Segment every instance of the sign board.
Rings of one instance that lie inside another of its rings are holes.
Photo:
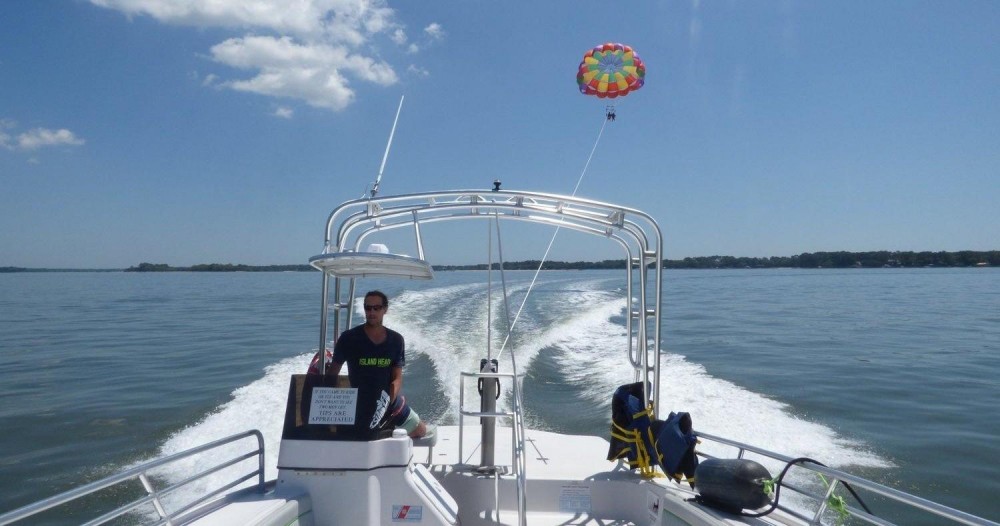
[[[317,387],[313,389],[309,413],[308,424],[333,425],[354,425],[358,398],[358,388],[339,388]]]
[[[566,512],[577,513],[584,512],[588,513],[591,512],[591,491],[590,486],[573,484],[561,485],[559,496],[559,508],[561,512]]]

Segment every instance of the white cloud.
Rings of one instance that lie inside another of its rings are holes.
[[[259,70],[255,76],[246,80],[231,81],[226,84],[233,89],[278,97],[289,97],[303,100],[312,106],[337,110],[343,109],[353,100],[354,94],[342,72],[346,71],[363,80],[382,85],[391,85],[397,81],[396,74],[388,64],[359,55],[351,55],[345,47],[320,44],[300,44],[286,36],[281,38],[254,36],[227,40],[211,48],[213,58],[217,61],[235,68]]]
[[[277,117],[288,119],[292,118],[294,113],[293,109],[288,107],[280,106],[274,110],[273,115]]]
[[[65,129],[52,130],[44,128],[36,128],[20,134],[15,138],[5,131],[12,129],[17,125],[13,121],[6,119],[0,121],[0,146],[10,150],[14,149],[27,151],[52,146],[66,145],[75,146],[83,145],[85,141],[75,135],[72,131]]]
[[[408,39],[406,34],[403,29],[396,29],[393,33],[392,38],[393,42],[399,45],[404,45]]]
[[[43,128],[37,128],[21,134],[17,138],[18,148],[25,150],[31,150],[47,146],[70,145],[78,146],[83,145],[85,141],[75,136],[75,134],[68,129],[51,130]]]
[[[424,32],[432,38],[436,40],[440,40],[444,37],[444,32],[440,24],[436,23],[432,23],[426,27],[425,26]]]
[[[410,73],[422,77],[426,77],[430,76],[430,72],[427,69],[419,67],[411,63],[406,70]]]
[[[405,30],[395,20],[395,12],[382,0],[89,0],[96,5],[120,11],[129,16],[148,16],[167,24],[233,29],[243,32],[245,36],[226,39],[211,48],[212,59],[234,68],[253,72],[251,77],[242,79],[222,79],[209,74],[202,83],[207,86],[222,87],[274,97],[300,99],[315,107],[339,110],[350,104],[356,95],[350,80],[357,79],[383,86],[394,84],[398,80],[392,66],[376,56],[370,38],[383,33],[396,45],[405,45],[408,40]],[[439,25],[433,24],[426,29],[432,36],[441,32]]]
[[[392,26],[393,10],[383,6],[386,2],[379,0],[251,0],[91,0],[95,5],[121,11],[130,16],[149,16],[167,24],[209,27],[267,29],[284,35],[349,43],[355,45],[363,43],[366,35],[381,32]]]
[[[420,52],[422,48],[429,47],[438,42],[443,40],[445,34],[440,24],[436,23],[432,23],[423,29],[424,37],[422,44],[412,43],[407,46],[406,51],[409,54],[416,54]]]

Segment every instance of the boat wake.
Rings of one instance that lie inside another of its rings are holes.
[[[802,456],[820,459],[832,466],[892,467],[891,463],[867,449],[865,444],[839,435],[830,428],[795,416],[792,407],[785,403],[745,389],[729,381],[712,377],[702,365],[690,362],[683,356],[665,351],[661,357],[661,392],[658,404],[662,419],[671,411],[691,413],[696,429],[742,442],[753,444],[766,444],[774,451],[795,457]],[[622,340],[626,328],[612,320],[625,314],[625,300],[621,299],[595,308],[581,316],[566,328],[557,345],[562,352],[558,355],[559,366],[572,384],[586,386],[580,394],[596,407],[609,408],[611,395],[617,386],[632,381],[632,369],[621,355],[623,351],[615,344]],[[705,450],[713,455],[722,452]]]
[[[503,364],[511,347],[524,374],[543,363],[561,372],[560,381],[579,387],[574,392],[584,406],[610,416],[610,397],[616,386],[632,381],[632,372],[623,355],[625,298],[604,279],[589,280],[558,279],[546,281],[534,290],[515,328],[516,337],[501,358],[501,370],[511,370]],[[731,382],[713,377],[702,366],[682,356],[665,352],[662,356],[662,390],[659,405],[662,416],[671,411],[686,411],[692,414],[696,429],[748,443],[767,444],[766,448],[792,456],[810,456],[834,467],[856,466],[882,468],[893,466],[862,443],[838,434],[828,426],[797,417],[789,404],[743,388]],[[391,302],[386,324],[405,335],[409,359],[420,353],[433,363],[436,383],[452,409],[443,417],[445,423],[457,421],[460,371],[474,371],[486,353],[481,342],[486,341],[486,290],[482,285],[456,285],[401,292]],[[263,377],[232,392],[232,399],[192,425],[173,434],[162,445],[156,456],[172,454],[250,428],[258,428],[264,435],[267,454],[266,478],[277,477],[276,463],[289,375],[303,372],[313,352],[306,352],[266,367]],[[222,471],[182,490],[179,501],[233,477]],[[193,465],[181,462],[155,474],[173,483],[196,471]],[[527,280],[507,282],[512,312],[517,309],[527,288]],[[491,312],[495,327],[503,327],[503,302],[495,298]],[[525,401],[533,417],[530,426],[545,427],[545,415]],[[494,357],[504,341],[500,329],[492,330]],[[465,394],[467,402],[477,406],[473,381]],[[728,452],[706,451],[712,454],[732,454]]]

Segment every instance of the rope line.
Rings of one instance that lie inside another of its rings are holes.
[[[498,353],[497,358],[501,357],[506,348],[512,332],[521,314],[529,296],[536,282],[542,268],[547,259],[554,242],[562,226],[557,225],[531,281],[513,320],[509,325],[509,329]],[[571,195],[575,197],[595,153],[609,119],[604,118],[599,133]]]
[[[807,457],[799,457],[788,462],[778,476],[768,481],[764,481],[764,493],[769,494],[773,490],[773,498],[770,506],[765,511],[752,513],[740,511],[741,516],[756,518],[771,514],[778,506],[783,480],[789,469],[795,465],[807,462],[821,466],[826,465]],[[828,507],[838,513],[838,524],[845,520],[850,513],[843,498],[832,494],[826,502]],[[849,484],[843,480],[839,480],[840,484],[846,488],[866,512],[873,517],[874,515],[867,505]],[[830,486],[822,474],[817,473],[825,485]],[[696,499],[702,497],[699,495]]]

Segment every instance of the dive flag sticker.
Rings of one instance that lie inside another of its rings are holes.
[[[421,522],[423,505],[392,505],[392,522]]]

